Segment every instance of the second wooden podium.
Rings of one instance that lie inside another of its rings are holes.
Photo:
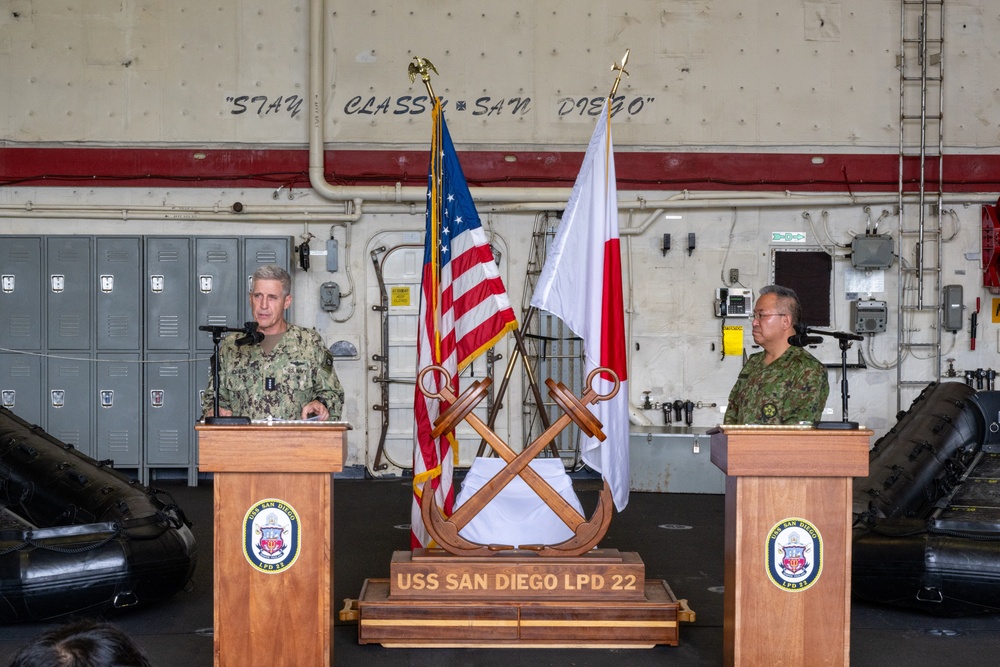
[[[868,475],[870,430],[821,430],[794,427],[726,426],[711,432],[711,461],[726,473],[724,603],[724,656],[726,665],[848,665],[849,661],[852,478]]]
[[[199,471],[214,473],[214,666],[221,667],[263,663],[271,667],[331,664],[332,516],[332,473],[342,469],[346,453],[346,423],[319,422],[307,424],[274,422],[239,426],[196,425],[199,436]]]

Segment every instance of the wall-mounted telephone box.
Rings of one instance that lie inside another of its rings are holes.
[[[717,288],[716,292],[715,307],[715,317],[738,317],[747,318],[751,316],[753,303],[752,290],[744,288]]]

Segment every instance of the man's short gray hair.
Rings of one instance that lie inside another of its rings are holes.
[[[792,289],[784,286],[776,285],[769,285],[762,288],[759,292],[759,296],[763,296],[767,294],[774,294],[778,299],[779,304],[783,307],[787,309],[792,321],[793,326],[799,322],[801,317],[801,304],[796,292]]]
[[[254,283],[258,280],[276,280],[281,282],[284,297],[291,293],[291,276],[287,271],[279,266],[272,264],[258,267],[251,276]]]

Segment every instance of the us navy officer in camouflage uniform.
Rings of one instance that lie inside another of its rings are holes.
[[[253,418],[340,420],[345,394],[333,367],[332,357],[317,331],[289,324],[283,314],[291,303],[291,278],[287,271],[275,265],[266,265],[254,271],[249,298],[253,317],[264,337],[259,345],[236,346],[237,336],[228,336],[220,345],[219,416],[239,415]],[[214,395],[211,378],[202,403],[204,415],[212,415]]]
[[[802,347],[792,346],[787,339],[795,333],[794,325],[799,321],[801,310],[799,299],[794,291],[786,287],[772,285],[762,288],[753,311],[752,334],[754,342],[762,347],[763,351],[751,355],[741,371],[730,394],[724,424],[791,424],[820,421],[829,392],[829,386],[826,368]]]

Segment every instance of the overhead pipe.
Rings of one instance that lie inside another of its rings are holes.
[[[39,204],[30,201],[22,204],[0,204],[0,218],[36,218],[75,219],[244,222],[251,216],[255,222],[286,223],[307,223],[356,222],[361,216],[363,206],[366,214],[398,214],[423,215],[426,190],[422,189],[419,204],[415,201],[395,203],[364,201],[362,189],[344,187],[345,194],[353,189],[359,196],[352,197],[353,209],[345,204],[343,212],[336,212],[325,206],[297,206],[292,213],[280,207],[236,203],[227,210],[219,207],[137,206]],[[820,206],[827,207],[896,204],[899,193],[876,194],[863,196],[784,193],[777,197],[737,196],[731,193],[725,198],[701,197],[699,193],[686,192],[667,199],[653,200],[639,196],[618,201],[618,210],[651,210],[650,214],[637,227],[620,227],[620,234],[626,236],[642,235],[662,212],[722,208],[771,208]],[[481,213],[532,213],[563,210],[567,201],[495,204],[477,207]],[[941,198],[944,204],[993,204],[996,200],[996,193],[954,193]],[[510,187],[502,190],[523,190]],[[492,188],[477,188],[482,192]]]
[[[133,220],[191,222],[203,221],[245,223],[249,217],[255,222],[306,223],[354,223],[362,216],[362,199],[355,198],[344,202],[343,212],[337,212],[325,207],[321,209],[300,209],[268,210],[276,207],[257,207],[237,202],[227,209],[216,207],[132,206],[127,207],[103,205],[65,205],[61,204],[41,205],[32,203],[0,205],[0,218],[92,219],[97,220]]]
[[[309,0],[309,94],[310,98],[309,173],[310,183],[317,194],[324,198],[337,201],[358,198],[386,202],[426,202],[426,187],[396,185],[392,188],[385,186],[336,186],[328,182],[325,175],[325,138],[324,69],[326,0]],[[553,205],[564,204],[571,194],[571,188],[492,188],[472,187],[470,191],[475,202],[517,202],[539,200],[551,209]]]

